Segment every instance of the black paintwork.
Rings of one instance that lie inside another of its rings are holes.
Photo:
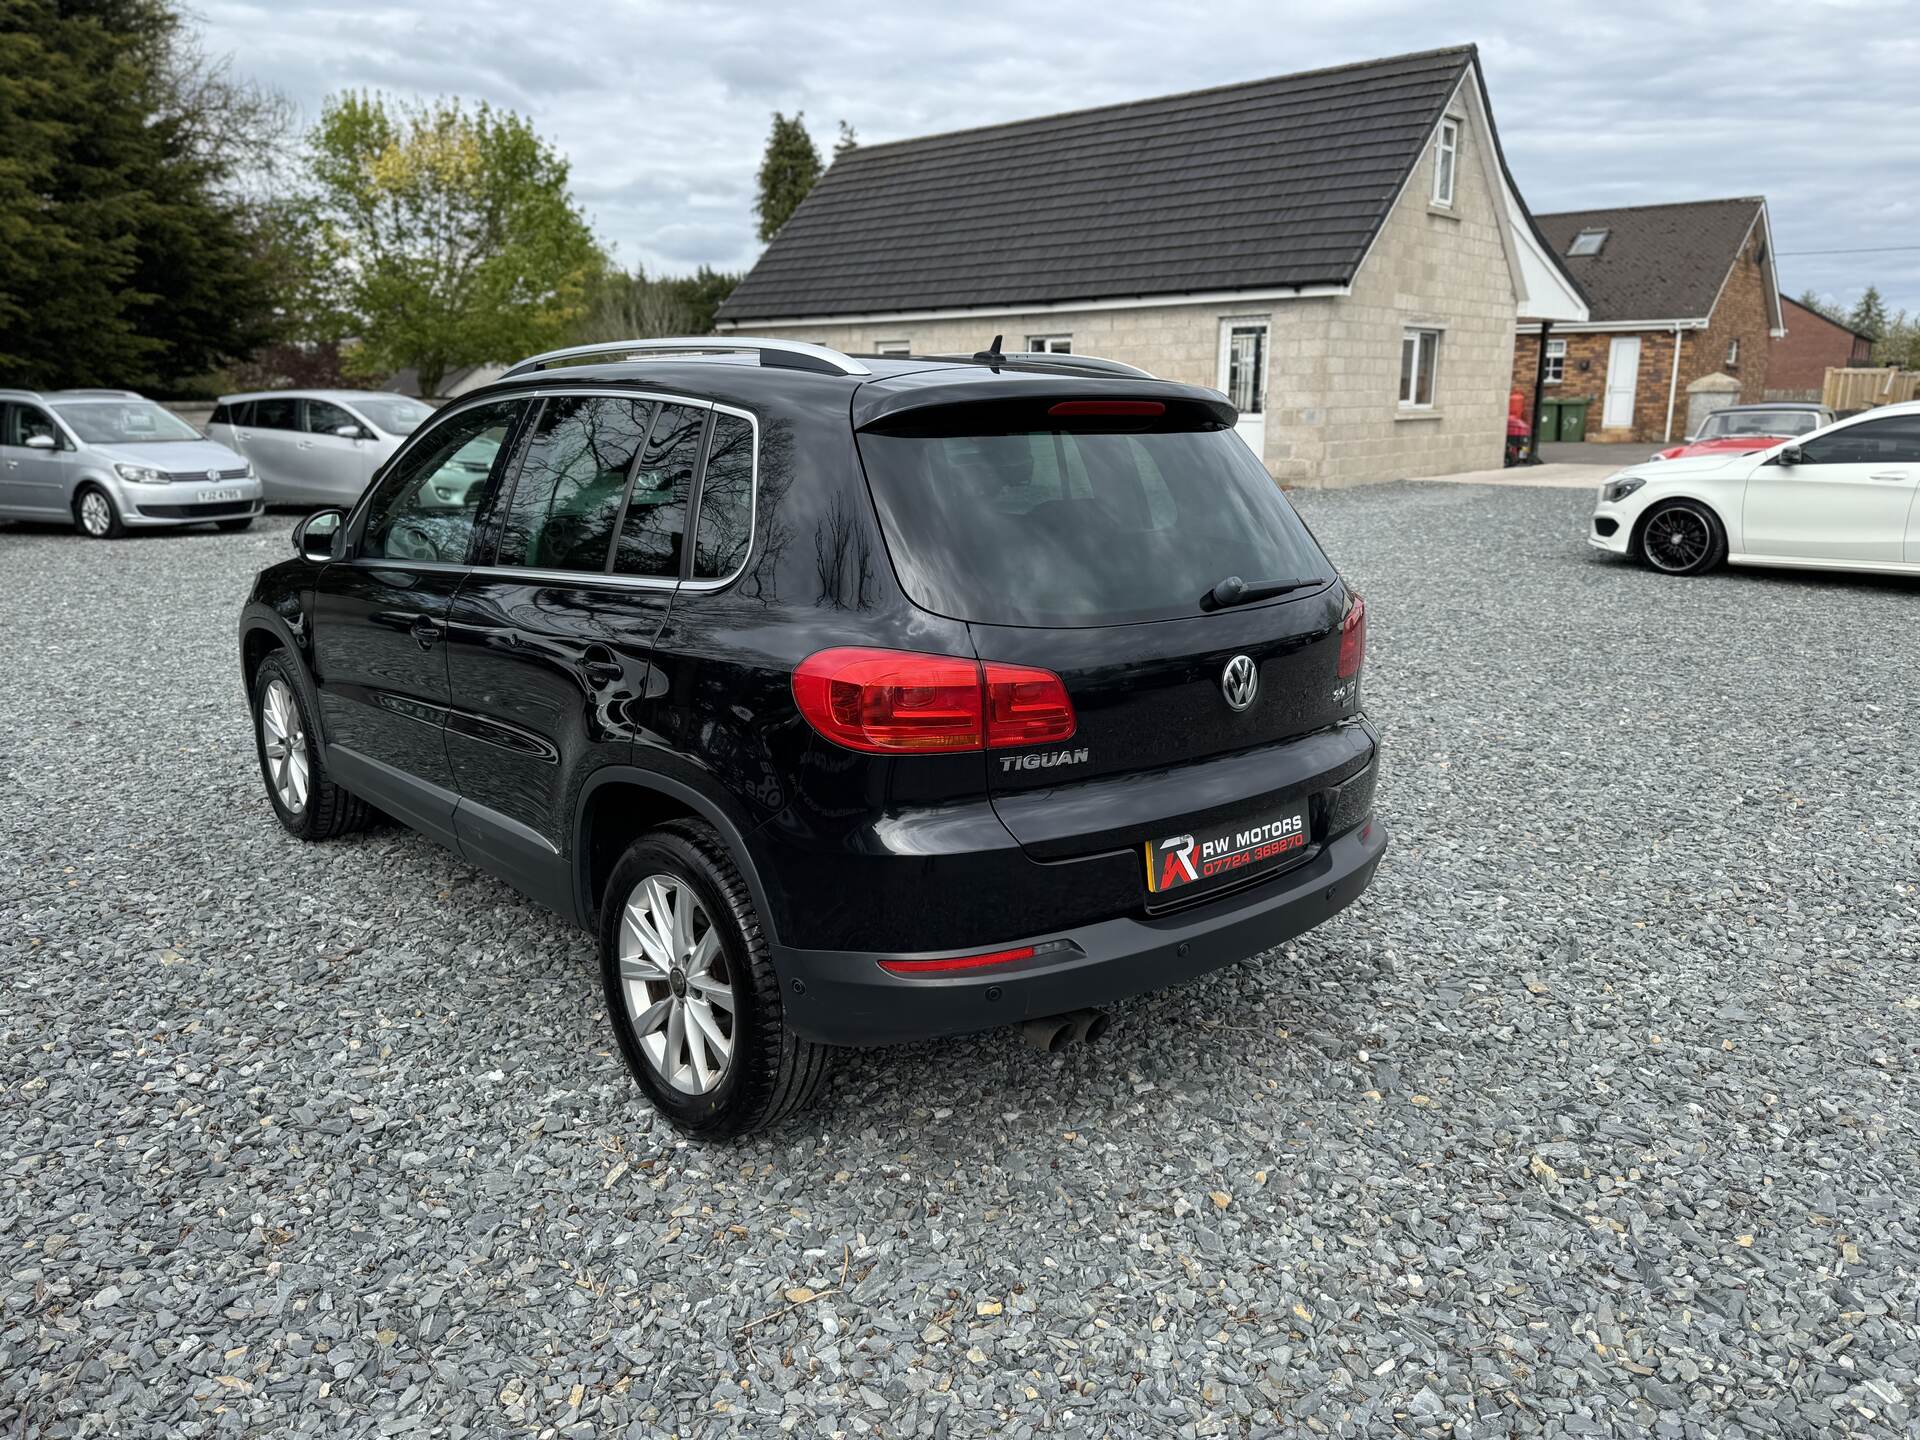
[[[1218,409],[1215,393],[1159,382],[946,364],[875,362],[875,379],[710,362],[653,360],[536,373],[494,385],[459,402],[585,389],[664,395],[748,410],[760,426],[754,539],[743,571],[723,584],[631,583],[596,573],[566,578],[490,566],[518,443],[502,444],[464,565],[355,558],[363,505],[350,515],[329,561],[294,558],[261,572],[240,619],[247,678],[271,646],[293,653],[318,711],[329,765],[344,785],[584,925],[594,916],[594,829],[658,803],[713,822],[748,877],[784,978],[814,985],[790,1001],[789,1022],[814,1037],[852,1042],[1002,1023],[1038,1006],[1087,1003],[1238,958],[1299,932],[1359,893],[1378,860],[1385,830],[1348,844],[1370,812],[1375,736],[1358,714],[1357,686],[1334,694],[1342,586],[1190,619],[1071,630],[972,625],[917,609],[897,583],[863,474],[853,418],[895,417],[937,396],[1151,394]],[[816,735],[794,707],[790,675],[802,657],[838,644],[918,650],[1045,666],[1066,679],[1080,722],[1073,741],[1089,758],[1073,768],[1006,771],[999,752],[890,758],[847,751]],[[1306,801],[1313,846],[1290,877],[1165,914],[1147,914],[1141,842]],[[879,956],[959,953],[1075,935],[1118,968],[1030,963],[1017,978],[988,972],[930,983],[881,973]],[[1236,715],[1220,699],[1221,665],[1243,651],[1260,664],[1258,703]],[[956,1004],[996,986],[1026,998],[997,1010]],[[1155,969],[1188,932],[1224,938]],[[839,1019],[821,992],[846,996]]]

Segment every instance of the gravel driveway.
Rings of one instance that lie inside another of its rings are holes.
[[[1366,900],[1315,934],[1194,985],[1127,1004],[1101,1046],[1046,1058],[1003,1033],[850,1057],[818,1112],[738,1146],[689,1145],[653,1121],[612,1051],[590,942],[448,854],[394,827],[315,848],[285,838],[263,800],[234,659],[233,624],[249,573],[287,553],[285,516],[242,536],[162,535],[106,544],[0,526],[0,1436],[457,1435],[1703,1435],[1912,1434],[1920,1420],[1920,720],[1920,584],[1750,573],[1676,582],[1597,556],[1580,542],[1589,496],[1557,491],[1404,486],[1301,497],[1302,511],[1371,603],[1370,709],[1388,737],[1382,809],[1396,842]]]

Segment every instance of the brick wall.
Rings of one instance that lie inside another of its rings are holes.
[[[1666,439],[1669,397],[1673,397],[1672,439],[1682,438],[1686,430],[1686,388],[1692,381],[1722,370],[1741,381],[1740,403],[1764,401],[1770,383],[1771,321],[1767,299],[1769,278],[1760,254],[1762,245],[1758,232],[1746,240],[1704,330],[1682,330],[1678,387],[1672,385],[1673,329],[1630,332],[1564,333],[1548,337],[1568,342],[1564,381],[1544,387],[1543,398],[1590,397],[1586,437],[1590,440],[1659,443]],[[1609,428],[1603,426],[1605,389],[1613,339],[1622,334],[1637,334],[1641,344],[1632,426]],[[1531,401],[1539,336],[1519,335],[1515,347],[1511,382]],[[1736,336],[1740,341],[1739,362],[1730,369],[1725,362],[1729,345]]]
[[[1473,87],[1467,86],[1456,112],[1465,117],[1452,213],[1433,212],[1430,144],[1347,296],[1273,301],[1246,305],[1188,304],[918,321],[793,326],[750,323],[743,330],[810,340],[854,353],[869,353],[884,342],[907,342],[915,354],[972,353],[1002,332],[1008,349],[1023,347],[1030,336],[1071,335],[1074,351],[1127,361],[1166,379],[1220,388],[1221,321],[1259,317],[1270,324],[1263,461],[1286,484],[1338,486],[1501,466],[1505,436],[1505,379],[1512,361],[1515,290],[1504,252],[1504,203],[1486,180],[1486,120]],[[1410,325],[1442,329],[1434,408],[1405,419],[1398,403],[1402,333]]]
[[[1785,392],[1817,397],[1823,392],[1826,368],[1870,364],[1870,342],[1813,311],[1789,301],[1783,303],[1788,334],[1772,343],[1766,388],[1775,395]]]

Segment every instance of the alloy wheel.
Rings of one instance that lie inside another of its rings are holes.
[[[1705,518],[1692,509],[1674,507],[1660,512],[1649,521],[1641,544],[1648,560],[1655,568],[1670,573],[1681,573],[1698,564],[1708,553],[1712,543],[1711,530]]]
[[[88,535],[98,538],[106,536],[112,525],[112,511],[106,496],[98,490],[89,490],[82,498],[80,504],[80,515],[82,526]]]
[[[310,786],[309,760],[304,729],[297,703],[288,685],[280,679],[273,679],[263,693],[260,710],[262,744],[271,783],[282,807],[292,815],[304,813]]]
[[[626,897],[618,938],[618,964],[628,1021],[653,1071],[675,1090],[692,1095],[707,1094],[724,1080],[733,1055],[737,1021],[730,971],[718,930],[691,886],[675,876],[658,872],[637,883]]]

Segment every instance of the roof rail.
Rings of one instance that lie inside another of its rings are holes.
[[[539,354],[517,362],[504,373],[502,379],[539,370],[561,362],[602,355],[634,360],[668,356],[715,357],[743,354],[757,355],[760,364],[862,377],[873,373],[868,367],[838,351],[806,342],[725,335],[721,336],[641,339],[576,346]]]
[[[994,362],[983,360],[980,355],[939,355],[915,358],[951,360],[987,364],[995,363],[1045,367],[1136,378],[1157,378],[1145,369],[1112,359],[1089,355],[1053,352],[1005,352]]]
[[[67,398],[138,399],[145,398],[134,390],[93,387],[82,387],[59,390],[47,393]]]

